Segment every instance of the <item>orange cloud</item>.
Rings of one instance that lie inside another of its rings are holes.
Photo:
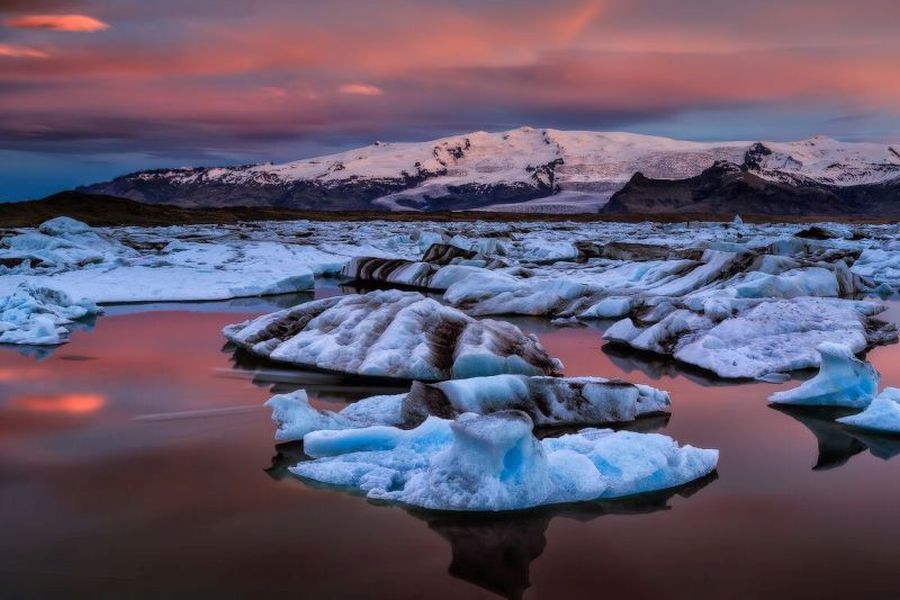
[[[28,47],[5,44],[0,44],[0,57],[23,58],[46,58],[49,56],[46,52]]]
[[[13,28],[44,29],[69,32],[94,32],[108,29],[109,25],[97,19],[85,15],[71,14],[64,15],[26,15],[5,20],[6,25]]]
[[[340,93],[350,95],[373,96],[378,96],[383,94],[383,91],[378,87],[373,85],[360,83],[353,83],[351,84],[345,84],[340,86],[339,89]]]
[[[106,403],[105,398],[99,394],[85,393],[74,393],[68,394],[37,396],[22,396],[14,398],[10,401],[10,406],[29,412],[63,414],[85,414],[99,411]]]

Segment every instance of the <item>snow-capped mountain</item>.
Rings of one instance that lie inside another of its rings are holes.
[[[634,134],[525,128],[496,133],[477,132],[427,142],[375,144],[336,154],[286,163],[214,168],[185,168],[139,172],[87,187],[85,191],[127,197],[138,201],[196,206],[256,205],[328,210],[371,209],[400,210],[427,210],[484,208],[547,211],[597,210],[638,172],[651,179],[680,180],[697,176],[716,162],[732,163],[763,179],[793,186],[836,188],[885,184],[900,179],[900,149],[885,144],[840,142],[823,136],[795,142],[696,142]]]

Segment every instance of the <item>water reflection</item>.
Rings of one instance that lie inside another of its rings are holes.
[[[570,519],[584,523],[605,515],[629,515],[646,514],[671,509],[670,500],[676,496],[687,498],[693,495],[716,479],[718,475],[714,474],[681,487],[622,499],[546,507],[527,511],[494,514],[478,513],[452,513],[407,509],[409,514],[427,523],[428,527],[449,543],[453,557],[447,571],[450,575],[510,599],[519,599],[531,585],[530,576],[531,563],[543,553],[547,544],[545,534],[552,520],[557,517]]]
[[[213,313],[260,313],[271,312],[294,306],[321,297],[317,289],[316,292],[306,291],[274,295],[249,297],[210,301],[180,302],[142,302],[104,305],[104,315],[112,316],[151,312],[183,311]]]
[[[723,379],[706,370],[679,362],[670,357],[649,352],[644,352],[621,344],[607,343],[600,349],[618,369],[628,374],[636,372],[642,373],[650,379],[656,381],[666,378],[671,379],[681,377],[701,386],[732,386],[739,382]]]
[[[888,460],[900,454],[900,437],[866,432],[835,421],[835,419],[859,412],[854,409],[822,407],[803,407],[772,404],[772,409],[789,416],[801,423],[815,436],[818,446],[818,459],[812,470],[829,470],[846,464],[850,458],[867,450],[875,457]]]
[[[620,499],[548,506],[522,511],[493,513],[432,511],[411,507],[403,508],[408,514],[422,521],[449,544],[452,556],[447,572],[452,576],[507,598],[519,599],[530,586],[530,564],[542,554],[547,544],[545,534],[552,520],[557,517],[566,518],[585,523],[604,515],[635,515],[652,513],[671,509],[670,500],[677,496],[687,499],[717,479],[717,472],[680,487]],[[304,454],[302,441],[277,444],[271,466],[265,470],[273,479],[280,480],[293,477],[288,468],[309,457]],[[328,486],[303,481],[305,485],[316,488],[332,489]]]
[[[321,401],[343,403],[352,402],[375,395],[403,393],[409,391],[409,383],[401,380],[373,377],[366,377],[321,371],[276,362],[255,356],[231,344],[226,344],[221,351],[229,354],[233,368],[218,370],[217,375],[221,377],[250,380],[254,385],[268,389],[273,394],[289,393],[301,389],[305,389],[311,398]]]
[[[259,306],[245,313],[201,311],[179,304],[160,312],[104,316],[90,333],[76,332],[71,343],[42,362],[0,349],[0,552],[4,596],[79,595],[156,596],[179,589],[200,596],[300,595],[311,598],[355,597],[432,598],[486,597],[489,590],[509,596],[596,598],[598,594],[636,598],[775,597],[893,597],[898,589],[900,460],[880,461],[897,453],[898,441],[844,428],[829,420],[800,416],[830,431],[823,465],[850,462],[825,474],[811,471],[813,445],[804,421],[766,407],[769,394],[794,384],[755,384],[709,387],[676,366],[659,367],[660,381],[649,379],[654,367],[638,356],[620,363],[604,350],[599,328],[560,329],[532,319],[547,350],[564,360],[567,374],[621,377],[671,391],[674,412],[669,422],[639,421],[635,427],[659,428],[682,443],[721,449],[720,479],[687,502],[671,497],[671,511],[648,507],[646,516],[596,519],[598,515],[640,511],[638,506],[561,507],[478,520],[471,515],[431,515],[373,504],[357,497],[312,489],[288,476],[287,467],[302,459],[302,445],[279,445],[268,476],[259,464],[272,453],[272,424],[261,405],[274,391],[308,387],[336,404],[383,392],[381,387],[282,367],[235,368],[229,352],[221,353],[221,327],[271,309]],[[100,394],[107,403],[95,412],[37,412],[11,406],[11,399],[71,394]],[[875,348],[869,355],[886,385],[900,386],[900,345]],[[833,564],[840,547],[840,568],[821,568]]]

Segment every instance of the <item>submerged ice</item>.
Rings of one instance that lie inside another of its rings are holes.
[[[542,505],[621,497],[679,486],[709,474],[717,467],[718,451],[681,446],[666,436],[600,429],[589,429],[540,441],[532,434],[532,420],[522,411],[503,411],[484,416],[466,413],[451,421],[432,416],[410,431],[382,425],[355,430],[311,432],[304,439],[304,450],[314,459],[299,463],[290,470],[302,478],[361,491],[371,498],[439,510],[474,511],[498,511],[522,509]]]

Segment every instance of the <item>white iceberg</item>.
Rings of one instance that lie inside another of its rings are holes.
[[[361,491],[371,498],[439,510],[468,511],[499,511],[523,509],[543,505],[622,497],[676,487],[710,474],[717,467],[718,451],[681,446],[664,435],[593,429],[539,441],[533,436],[531,419],[520,411],[505,411],[485,416],[466,414],[453,421],[431,417],[412,431],[382,426],[344,431],[318,431],[304,437],[304,450],[315,459],[299,463],[290,470],[299,477]]]
[[[67,342],[69,337],[69,327],[74,321],[99,314],[101,310],[93,303],[85,301],[74,301],[65,293],[52,289],[22,284],[11,294],[0,298],[0,344],[39,345],[58,345]]]
[[[276,426],[275,439],[280,442],[302,440],[307,433],[319,430],[335,430],[359,428],[375,425],[386,425],[399,426],[403,424],[402,403],[407,394],[374,396],[353,403],[338,412],[317,409],[310,405],[305,390],[298,390],[294,392],[273,396],[264,405],[272,409],[272,419]]]
[[[856,358],[851,347],[838,343],[825,342],[818,346],[817,350],[821,358],[820,370],[816,376],[793,389],[775,393],[770,398],[771,402],[779,404],[826,406],[836,406],[862,408],[870,404],[878,389],[879,375],[872,365]]]
[[[512,409],[527,413],[536,426],[593,425],[629,422],[644,416],[670,412],[670,398],[668,393],[649,386],[596,377],[562,378],[558,377],[511,375],[497,375],[432,383],[414,382],[408,394],[377,396],[357,401],[337,412],[316,409],[310,405],[304,390],[272,397],[266,404],[273,410],[272,418],[276,425],[276,439],[280,441],[300,440],[309,432],[320,430],[338,430],[380,425],[389,425],[407,428],[417,425],[429,417],[454,418],[464,413],[487,414]]]
[[[556,375],[561,367],[560,361],[550,358],[535,336],[528,336],[511,323],[489,320],[478,320],[417,293],[389,290],[322,299],[225,327],[223,333],[227,339],[253,354],[274,360],[326,370],[367,376],[425,380],[474,377],[506,373]]]
[[[695,305],[690,302],[679,304],[682,308],[665,303],[657,306],[661,318],[646,324],[637,324],[628,317],[614,324],[604,334],[605,339],[638,349],[672,356],[678,360],[711,371],[724,378],[767,378],[775,374],[820,366],[820,356],[816,349],[823,341],[848,345],[854,354],[876,344],[896,340],[897,334],[894,325],[876,320],[873,316],[882,311],[884,306],[868,302],[806,297],[787,300],[754,301],[738,299],[710,298]]]
[[[872,400],[870,404],[860,413],[836,419],[838,422],[863,429],[867,429],[883,433],[900,434],[900,389],[888,387]]]
[[[110,261],[118,257],[125,258],[133,258],[138,255],[137,251],[121,244],[108,235],[81,222],[67,217],[58,217],[42,223],[36,230],[26,230],[21,233],[4,238],[0,250],[0,258],[10,261],[14,259],[22,261],[25,268],[60,269],[80,268]]]

